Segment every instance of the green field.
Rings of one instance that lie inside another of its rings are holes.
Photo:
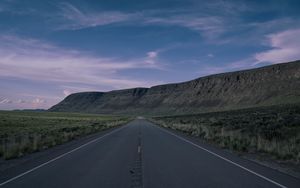
[[[275,106],[238,110],[193,115],[158,117],[152,118],[152,121],[164,127],[170,128],[181,131],[194,136],[200,137],[207,141],[214,143],[222,147],[237,151],[251,153],[265,153],[278,160],[288,161],[299,164],[300,162],[300,104],[295,104],[293,105]]]
[[[127,123],[132,118],[121,116],[115,116],[91,114],[69,113],[41,112],[13,111],[0,111],[0,157],[7,159],[15,158],[30,153],[52,147],[82,136]]]

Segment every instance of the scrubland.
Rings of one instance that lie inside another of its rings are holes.
[[[121,125],[126,123],[131,119],[128,117],[90,114],[70,113],[40,112],[14,111],[0,111],[0,157],[7,159],[15,158],[30,153],[46,149],[66,142],[82,136]]]
[[[299,164],[300,160],[300,104],[292,104],[294,105],[273,106],[239,110],[209,113],[194,115],[169,116],[161,117],[153,117],[152,121],[164,127],[181,131],[194,136],[199,137],[207,141],[228,149],[242,152],[255,153],[264,153],[269,155],[275,159],[286,161],[290,161]]]

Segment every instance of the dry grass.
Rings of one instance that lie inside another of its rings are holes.
[[[156,117],[151,119],[162,126],[178,130],[204,139],[218,144],[219,146],[233,150],[245,152],[262,152],[267,153],[277,159],[284,160],[289,160],[299,164],[300,160],[300,105],[291,105],[287,106],[278,106],[258,108],[223,112],[181,116]]]
[[[68,113],[38,112],[22,112],[0,111],[0,158],[9,159],[19,157],[29,153],[49,148],[59,144],[61,144],[76,138],[89,134],[127,123],[131,119],[128,117],[96,115],[90,114]]]

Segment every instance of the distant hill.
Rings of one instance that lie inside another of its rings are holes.
[[[32,112],[30,111],[39,112],[48,111],[46,109],[15,109],[11,111],[27,111]]]
[[[52,111],[79,112],[113,114],[131,114],[158,115],[185,114],[236,109],[283,104],[296,103],[300,103],[300,61],[279,64],[248,70],[212,75],[185,82],[154,86],[150,88],[137,88],[104,92],[87,92],[71,94],[62,101],[48,110]]]

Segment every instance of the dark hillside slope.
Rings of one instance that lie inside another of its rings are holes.
[[[63,101],[48,110],[53,111],[82,112],[125,114],[141,114],[158,115],[198,113],[203,112],[263,106],[292,103],[296,103],[300,102],[300,61],[278,64],[254,69],[214,75],[203,77],[193,80],[187,82],[155,86],[150,88],[138,88],[106,92],[92,92],[76,93],[66,97]]]

